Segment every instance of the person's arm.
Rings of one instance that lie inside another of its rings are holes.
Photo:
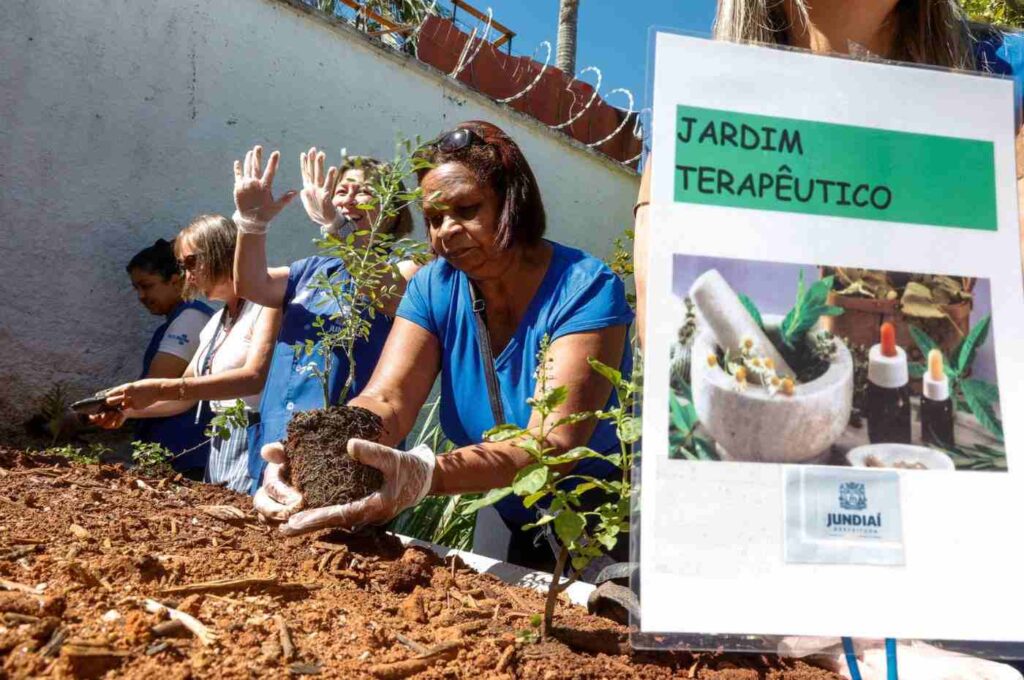
[[[259,393],[266,379],[282,313],[280,309],[264,308],[255,326],[252,339],[245,363],[241,367],[214,374],[173,379],[141,380],[114,388],[108,395],[108,403],[124,406],[127,413],[143,414],[128,417],[157,417],[155,411],[160,411],[160,415],[174,415],[163,411],[177,409],[177,413],[183,412],[200,400],[223,400],[242,397]]]
[[[350,401],[348,405],[361,407],[376,413],[383,421],[385,431],[380,440],[383,444],[394,445],[401,441],[412,429],[420,409],[425,402],[440,368],[440,345],[436,336],[413,322],[400,317],[395,320],[370,381],[358,396]]]
[[[180,357],[164,352],[157,352],[150,364],[149,369],[144,377],[145,379],[176,378],[182,376],[189,363],[188,361]]]
[[[237,232],[234,266],[235,292],[238,296],[268,308],[279,308],[283,305],[288,283],[289,267],[268,268],[266,256],[266,234]]]
[[[332,526],[353,527],[386,522],[427,495],[478,492],[509,485],[517,472],[533,460],[511,442],[490,442],[464,447],[439,457],[423,445],[407,452],[390,448],[413,425],[407,411],[418,409],[425,397],[434,373],[417,375],[415,357],[402,357],[402,347],[395,343],[393,360],[406,363],[404,371],[390,372],[387,353],[381,359],[373,379],[378,381],[350,403],[375,411],[385,422],[386,432],[381,444],[355,439],[348,441],[348,455],[383,472],[384,482],[381,490],[352,503],[296,512],[302,505],[302,495],[283,482],[280,474],[286,461],[281,443],[265,445],[261,454],[269,462],[266,480],[254,500],[254,507],[265,517],[288,522],[280,528],[289,535]],[[594,357],[606,364],[617,365],[626,343],[626,325],[567,335],[553,342],[548,356],[552,359],[549,388],[568,387],[568,398],[551,416],[554,420],[567,414],[603,408],[611,392],[611,385],[588,366],[587,357]],[[592,419],[552,430],[547,440],[557,454],[588,443],[596,424]],[[413,340],[417,334],[434,337],[411,322],[400,319],[388,340],[396,339],[396,331]],[[540,426],[540,415],[532,414],[529,427]],[[420,352],[431,347],[428,341],[419,345]],[[412,380],[404,385],[400,380],[403,374]]]
[[[236,209],[233,218],[238,228],[234,266],[234,284],[237,295],[265,307],[282,307],[287,286],[288,267],[268,269],[266,258],[266,230],[269,223],[299,192],[287,191],[278,199],[274,200],[272,186],[281,155],[276,151],[271,154],[266,169],[262,170],[262,147],[256,146],[246,154],[244,161],[234,161],[234,198]]]
[[[136,409],[123,407],[123,394],[132,383],[128,383],[108,390],[108,403],[122,407],[115,410],[105,411],[88,417],[91,424],[105,429],[119,429],[128,419],[169,417],[181,414],[196,405],[197,401],[159,401],[151,404],[145,408]],[[195,358],[187,364],[184,371],[176,380],[193,377]],[[109,400],[109,395],[117,395],[113,400]]]
[[[634,255],[633,259],[635,284],[637,299],[637,314],[636,319],[638,340],[642,349],[644,345],[644,340],[646,316],[646,273],[648,245],[648,226],[650,193],[651,159],[649,155],[641,179],[637,201],[634,208]]]
[[[551,363],[549,390],[563,385],[568,388],[568,397],[550,418],[555,420],[573,413],[598,410],[605,406],[611,393],[612,385],[589,366],[587,359],[593,357],[607,365],[618,366],[623,354],[626,340],[626,326],[616,326],[599,330],[562,336],[552,343],[549,352]],[[430,494],[455,494],[480,492],[509,485],[518,471],[534,460],[529,454],[516,447],[514,441],[488,442],[461,448],[437,458]],[[555,449],[553,456],[587,444],[596,426],[596,420],[588,419],[578,423],[561,426],[550,433],[546,442]],[[535,411],[530,415],[529,428],[540,427],[540,415]]]

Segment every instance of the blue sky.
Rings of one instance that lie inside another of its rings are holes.
[[[599,67],[603,73],[602,94],[620,86],[630,89],[636,98],[636,108],[642,107],[645,93],[648,29],[654,26],[701,32],[709,32],[716,5],[715,0],[581,0],[580,8],[577,63],[578,70],[591,65]],[[494,11],[494,18],[517,34],[513,42],[513,53],[531,55],[542,41],[549,40],[555,49],[559,0],[468,0],[472,5],[484,12],[489,5]],[[626,101],[619,95],[614,95],[608,103],[624,108]],[[461,21],[476,21],[464,13],[456,16]],[[541,49],[535,57],[542,61],[545,53]],[[586,81],[593,83],[593,74],[587,74]]]

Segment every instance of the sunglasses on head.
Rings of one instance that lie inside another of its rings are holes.
[[[198,258],[197,254],[190,254],[183,258],[177,260],[178,267],[183,271],[191,271],[196,268],[198,262]]]
[[[440,151],[446,153],[450,153],[464,149],[476,143],[486,143],[484,139],[478,134],[472,130],[467,128],[459,128],[443,134],[430,144]]]

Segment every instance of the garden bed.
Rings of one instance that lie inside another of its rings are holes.
[[[328,532],[287,539],[257,521],[248,498],[217,488],[182,480],[141,478],[114,466],[70,466],[57,459],[0,448],[0,677],[117,677],[142,678],[319,676],[353,678],[450,678],[473,677],[558,678],[786,678],[814,680],[839,677],[801,662],[759,655],[586,653],[559,641],[535,642],[531,618],[544,607],[540,593],[512,586],[419,547],[403,547],[395,537],[383,534],[352,536]],[[556,625],[577,631],[575,645],[614,647],[625,639],[625,629],[564,603],[556,611]],[[205,627],[210,636],[205,642],[151,602],[147,612],[147,599],[189,615]]]

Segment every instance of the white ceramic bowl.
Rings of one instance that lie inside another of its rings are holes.
[[[880,443],[857,447],[849,451],[846,455],[848,461],[853,467],[899,468],[905,466],[896,466],[897,463],[912,464],[919,464],[930,470],[955,470],[955,464],[948,454],[939,450],[921,446],[893,443]],[[867,462],[868,458],[873,456],[880,464],[869,466]]]
[[[736,390],[734,378],[719,366],[709,366],[706,358],[716,350],[715,338],[704,328],[694,340],[691,370],[691,383],[695,408],[701,424],[719,445],[724,459],[778,463],[805,463],[818,457],[836,441],[848,425],[852,407],[853,385],[853,359],[845,344],[836,337],[837,353],[826,373],[810,383],[797,385],[793,395],[769,394],[761,387],[752,384],[742,391]],[[765,316],[766,327],[777,326],[782,318]]]

